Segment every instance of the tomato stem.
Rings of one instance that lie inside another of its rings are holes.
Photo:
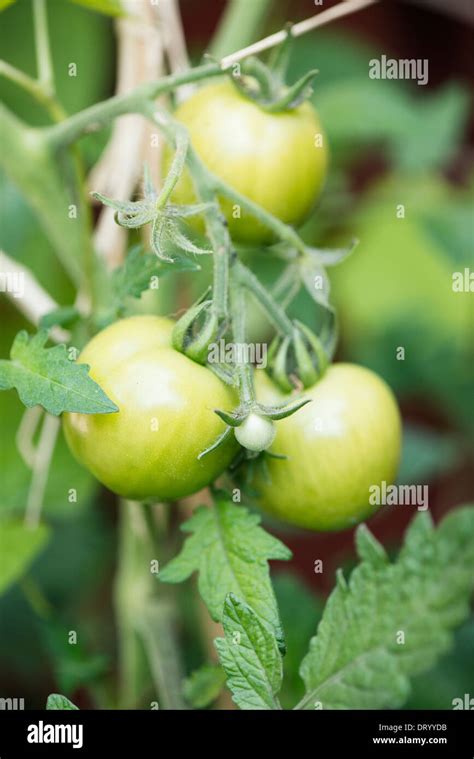
[[[271,295],[252,272],[240,260],[233,263],[233,271],[237,279],[246,289],[250,291],[260,305],[265,311],[269,319],[281,335],[292,337],[293,333],[293,326],[291,321],[279,304],[275,301]]]
[[[232,317],[232,332],[235,345],[241,345],[245,344],[246,334],[245,322],[246,310],[245,295],[243,287],[237,282],[233,285],[231,297]],[[236,366],[239,382],[239,392],[242,407],[252,406],[255,401],[255,392],[253,382],[252,368],[249,364],[242,362],[238,362]]]

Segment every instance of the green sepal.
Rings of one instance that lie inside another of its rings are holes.
[[[215,314],[212,310],[212,300],[207,299],[203,300],[201,299],[190,308],[178,321],[173,329],[172,340],[173,347],[198,363],[205,364],[207,360],[209,349],[209,344],[215,340],[219,330],[219,326],[217,318]],[[204,314],[205,320],[204,324],[197,334],[193,336],[193,329],[199,317]]]
[[[281,389],[286,392],[291,392],[294,388],[288,377],[286,369],[287,363],[288,350],[290,345],[290,339],[287,335],[283,340],[281,344],[276,352],[274,361],[272,367],[272,377]]]
[[[280,420],[288,417],[293,414],[301,408],[311,402],[312,399],[306,398],[289,405],[287,404],[280,406],[267,406],[259,405],[259,409],[266,418],[273,420]]]
[[[306,100],[310,98],[313,92],[312,81],[319,72],[319,69],[313,69],[308,72],[281,94],[279,98],[267,103],[262,104],[263,109],[271,113],[292,110],[296,108]]]
[[[237,410],[233,412],[228,412],[218,409],[213,410],[225,423],[231,427],[237,427],[241,425],[247,415],[244,411]]]
[[[232,427],[228,426],[221,435],[218,436],[214,442],[206,449],[199,453],[197,459],[200,460],[205,456],[211,452],[216,449],[225,442],[232,433]]]
[[[328,357],[322,342],[314,332],[303,323],[298,320],[295,320],[295,324],[308,341],[317,359],[319,375],[322,375],[326,369],[328,364]],[[310,386],[304,383],[306,387]]]
[[[296,364],[296,372],[299,379],[302,383],[304,387],[310,387],[318,380],[319,374],[313,362],[309,352],[298,329],[295,329],[293,341],[293,345]]]

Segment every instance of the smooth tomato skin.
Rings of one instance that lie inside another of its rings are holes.
[[[342,530],[353,526],[375,512],[378,507],[369,505],[370,487],[385,481],[390,485],[394,481],[399,463],[401,444],[401,421],[396,401],[390,389],[378,375],[360,366],[342,363],[332,365],[318,383],[303,393],[313,401],[292,415],[276,423],[276,437],[270,451],[288,456],[287,460],[267,459],[268,477],[261,469],[253,483],[259,494],[258,505],[270,514],[297,526],[320,531]],[[256,372],[257,398],[264,403],[281,402],[283,396],[264,372]]]
[[[307,101],[295,109],[272,114],[265,112],[238,92],[230,81],[204,86],[177,108],[174,116],[187,127],[193,147],[208,168],[235,189],[286,223],[298,226],[307,216],[313,207],[325,181],[327,165],[327,150],[325,135],[321,146],[315,145],[316,135],[323,134],[316,111]],[[240,218],[235,218],[234,207],[230,201],[221,198],[221,206],[228,222],[230,234],[234,240],[249,243],[267,243],[272,241],[272,233],[247,212],[240,208]],[[184,172],[173,195],[173,200],[178,203],[197,202],[189,174]],[[165,166],[169,168],[172,153],[166,151]]]
[[[66,439],[75,457],[90,470],[98,480],[120,496],[134,500],[154,499],[166,501],[175,500],[198,491],[219,476],[229,464],[238,447],[233,438],[198,462],[197,455],[211,444],[224,429],[224,424],[213,411],[216,407],[231,411],[238,403],[235,393],[206,368],[195,363],[171,347],[172,321],[156,316],[135,316],[114,323],[93,338],[80,355],[79,362],[90,364],[90,374],[119,408],[119,412],[105,415],[63,414],[63,422]]]

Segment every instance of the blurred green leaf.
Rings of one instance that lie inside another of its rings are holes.
[[[74,705],[71,701],[64,696],[59,694],[50,694],[48,697],[46,707],[47,710],[78,710],[78,707]]]
[[[454,266],[461,268],[472,263],[472,251],[474,235],[473,209],[474,199],[471,194],[464,196],[464,194],[459,197],[455,197],[452,202],[441,205],[436,210],[430,209],[421,215],[421,223],[425,231],[432,239],[435,245],[445,253],[448,261]]]
[[[184,681],[183,692],[186,700],[194,707],[198,709],[202,709],[216,700],[226,681],[225,673],[220,665],[204,665],[192,672],[190,676]]]
[[[442,657],[436,667],[429,671],[414,678],[412,682],[412,693],[404,708],[413,710],[420,709],[435,709],[444,710],[453,708],[453,698],[463,698],[466,693],[473,697],[472,686],[474,679],[474,616],[471,615],[470,619],[455,633],[455,644],[452,650]]]
[[[468,617],[474,578],[474,506],[466,506],[449,513],[436,529],[427,513],[419,514],[410,524],[397,560],[392,563],[364,524],[357,529],[356,542],[361,563],[353,570],[348,581],[339,573],[337,585],[327,602],[317,634],[311,641],[309,652],[302,663],[301,674],[305,682],[307,693],[298,708],[314,709],[317,702],[325,709],[364,708],[396,708],[403,704],[409,693],[409,678],[432,667],[440,656],[452,646],[452,631]]]
[[[450,85],[432,95],[419,95],[416,99],[408,93],[399,82],[370,80],[366,76],[361,79],[346,80],[327,87],[315,98],[322,122],[331,144],[338,150],[354,151],[359,149],[361,143],[365,146],[386,145],[395,167],[404,170],[417,171],[440,167],[446,164],[454,155],[467,120],[469,99],[466,90],[459,85]]]
[[[290,63],[288,71],[288,80],[291,82],[303,75],[310,68],[319,68],[319,74],[316,82],[314,99],[317,107],[319,94],[326,87],[347,79],[349,71],[353,77],[363,77],[368,75],[368,62],[376,53],[375,49],[350,34],[337,32],[327,28],[303,36],[295,40],[292,47]]]
[[[85,246],[89,244],[88,235],[89,216],[77,183],[77,168],[73,155],[68,151],[62,152],[59,162],[40,131],[33,132],[11,112],[0,106],[0,112],[2,120],[2,150],[0,154],[2,168],[13,183],[18,187],[37,216],[59,259],[72,280],[78,285],[82,282],[83,276],[81,262]]]
[[[420,97],[417,102],[413,101],[411,106],[416,120],[407,123],[406,127],[392,144],[391,149],[395,165],[404,170],[417,171],[442,167],[448,163],[456,153],[463,132],[466,126],[469,112],[469,95],[465,88],[457,84],[449,84],[429,97]]]
[[[447,471],[456,463],[460,451],[458,441],[448,434],[443,434],[435,430],[407,424],[404,428],[403,437],[402,457],[397,480],[398,484],[413,484],[428,483],[435,477],[440,476]]]
[[[68,113],[74,113],[111,94],[115,75],[114,47],[115,43],[112,19],[69,2],[47,2],[49,32],[51,44],[55,82],[59,100]],[[37,76],[31,0],[19,0],[5,12],[0,29],[0,47],[2,51],[2,58],[33,77]],[[33,125],[44,125],[51,122],[41,106],[27,93],[10,81],[0,77],[0,99],[21,118]],[[101,143],[104,136],[92,135],[81,141],[81,149],[86,142],[91,149],[98,139]]]
[[[39,525],[36,529],[29,528],[20,522],[0,520],[0,594],[4,592],[11,584],[17,581],[28,568],[31,563],[44,548],[50,536],[48,528],[44,525]]]
[[[82,643],[83,636],[72,622],[69,629],[59,620],[49,617],[42,625],[42,630],[47,649],[50,653],[52,665],[59,688],[66,693],[73,693],[77,688],[89,685],[95,680],[106,672],[109,666],[108,658],[102,654],[92,654],[88,652]],[[76,632],[78,642],[70,643],[70,632]]]

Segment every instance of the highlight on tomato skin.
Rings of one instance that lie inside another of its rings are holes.
[[[275,113],[267,113],[242,95],[230,81],[206,84],[179,106],[173,116],[187,127],[192,144],[198,155],[209,169],[233,188],[286,223],[299,226],[313,209],[325,183],[328,160],[327,140],[315,109],[308,101],[293,109]],[[229,231],[233,240],[249,243],[268,243],[274,241],[272,232],[250,214],[227,199],[219,198],[229,226]],[[174,190],[173,201],[179,203],[195,203],[195,194],[189,173],[185,171]],[[165,152],[165,169],[169,168],[172,152],[168,147]]]
[[[238,447],[233,437],[203,458],[198,460],[200,452],[215,441],[225,427],[213,411],[214,404],[229,410],[238,403],[235,392],[208,369],[194,362],[171,347],[172,320],[154,316],[134,316],[116,322],[96,335],[82,351],[79,361],[90,365],[90,374],[119,408],[119,413],[103,415],[63,414],[63,425],[66,439],[76,458],[92,472],[98,480],[114,492],[126,498],[140,500],[152,498],[165,501],[178,499],[196,492],[216,479],[230,463]]]
[[[318,383],[304,391],[303,395],[313,401],[291,416],[276,423],[275,440],[269,451],[283,456],[287,459],[267,458],[252,482],[258,494],[257,503],[260,508],[288,523],[312,530],[329,531],[346,529],[371,516],[378,507],[370,505],[370,487],[384,483],[392,484],[396,476],[401,453],[401,419],[396,401],[388,385],[375,373],[361,366],[341,363],[332,365]],[[268,377],[261,371],[257,373],[257,397],[262,403],[276,402],[285,397]]]

